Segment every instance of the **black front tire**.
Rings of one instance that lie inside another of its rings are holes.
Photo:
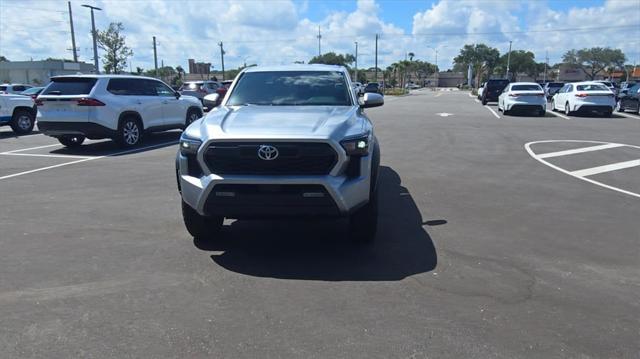
[[[187,230],[194,238],[201,239],[210,239],[220,232],[222,227],[224,218],[220,216],[202,216],[185,202],[182,199],[182,213],[185,226]]]
[[[188,110],[186,117],[185,124],[184,128],[186,129],[190,124],[202,117],[202,113],[197,109],[193,108]]]
[[[486,105],[488,102],[487,98],[485,97],[484,97],[481,102],[482,102],[482,105]]]
[[[68,148],[76,148],[80,146],[81,146],[85,139],[85,137],[80,135],[65,135],[67,136],[58,137],[58,141],[63,145]]]
[[[35,123],[35,117],[34,113],[28,110],[24,109],[17,109],[14,113],[11,121],[10,126],[15,134],[20,135],[25,135],[31,133],[34,127]]]
[[[353,242],[366,244],[374,241],[377,232],[378,220],[378,207],[377,192],[371,195],[369,203],[359,209],[349,217],[349,237]]]

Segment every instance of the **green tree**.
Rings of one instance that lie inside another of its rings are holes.
[[[514,79],[519,73],[524,73],[534,78],[537,69],[537,65],[535,61],[535,56],[531,51],[517,50],[513,50],[509,58],[509,54],[505,54],[501,56],[495,69],[497,73],[501,74],[502,76],[506,76],[507,62],[509,60],[509,70],[511,77],[510,79]]]
[[[312,64],[317,64],[340,65],[349,68],[349,65],[355,61],[355,57],[350,54],[337,54],[333,52],[330,52],[319,56],[315,56],[307,63]]]
[[[144,73],[144,69],[140,67],[136,67],[136,71],[135,74],[140,75],[142,75]]]
[[[0,62],[11,62],[4,56],[0,55]]]
[[[620,49],[615,49],[607,48],[595,47],[593,48],[577,50],[573,49],[564,54],[563,59],[565,63],[573,65],[580,69],[592,80],[593,80],[598,73],[608,68],[622,68],[626,59],[626,57]]]
[[[489,77],[498,63],[500,56],[499,51],[484,44],[466,44],[460,51],[459,55],[454,58],[454,64],[456,64],[466,69],[469,64],[471,65],[476,75],[476,87],[478,87],[481,79],[485,72]]]
[[[99,48],[106,52],[103,56],[104,69],[106,73],[120,73],[126,66],[127,62],[127,58],[133,55],[133,51],[125,45],[125,37],[121,33],[125,30],[121,22],[116,23],[112,22],[107,30],[103,31],[96,30],[96,36]]]
[[[415,56],[416,55],[412,52],[410,52],[406,55],[409,57],[409,61],[413,61],[413,59]]]

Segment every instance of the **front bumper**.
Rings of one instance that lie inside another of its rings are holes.
[[[116,131],[93,122],[63,122],[39,121],[37,123],[39,131],[49,136],[56,137],[67,135],[81,135],[91,139],[113,138],[116,134]]]
[[[184,201],[201,215],[220,215],[229,218],[306,216],[345,216],[368,202],[371,184],[371,155],[350,159],[360,161],[360,175],[354,176],[329,174],[325,175],[288,175],[284,176],[272,175],[228,175],[222,176],[214,174],[189,173],[189,159],[178,152],[177,159],[177,180]],[[342,167],[339,163],[336,168]]]

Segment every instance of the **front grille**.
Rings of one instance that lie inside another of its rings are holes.
[[[337,154],[329,144],[325,143],[303,142],[222,142],[211,144],[204,155],[205,162],[212,173],[223,175],[328,175],[337,162]],[[264,160],[258,157],[258,150],[261,145],[269,145],[275,147],[278,151],[278,157],[273,160]]]

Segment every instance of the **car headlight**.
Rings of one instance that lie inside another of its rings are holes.
[[[184,137],[180,139],[180,153],[183,155],[195,155],[202,144],[202,141],[196,139],[188,138],[184,138]]]
[[[369,149],[369,134],[364,134],[366,135],[361,135],[356,137],[352,137],[344,140],[340,142],[342,146],[346,152],[348,156],[367,156]]]

